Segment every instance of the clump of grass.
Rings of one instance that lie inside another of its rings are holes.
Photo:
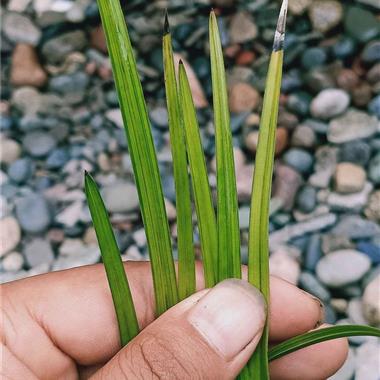
[[[237,195],[224,63],[216,17],[211,11],[209,25],[211,66],[216,144],[217,176],[217,204],[215,213],[193,100],[184,65],[180,62],[178,80],[176,79],[168,20],[165,16],[163,43],[164,71],[176,194],[178,237],[178,284],[176,279],[167,217],[165,211],[162,188],[146,105],[124,17],[118,0],[98,0],[100,14],[105,32],[134,172],[149,249],[155,294],[157,316],[195,291],[195,270],[190,189],[189,166],[201,245],[205,281],[207,288],[228,277],[241,278],[240,243]],[[250,216],[248,280],[261,291],[268,303],[269,299],[269,253],[268,238],[269,206],[274,158],[275,138],[282,71],[283,53],[287,7],[287,0],[284,0],[281,8],[268,70],[255,164]],[[90,175],[85,173],[85,190],[111,290],[120,331],[120,341],[123,346],[138,333],[138,324],[128,283],[109,219],[95,182]],[[239,378],[263,380],[269,379],[268,362],[301,348],[326,340],[355,335],[367,335],[380,336],[380,330],[367,326],[337,326],[308,333],[290,339],[268,350],[268,329],[267,326],[255,353],[241,374]]]

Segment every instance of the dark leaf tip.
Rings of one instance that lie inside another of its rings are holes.
[[[170,29],[168,17],[168,13],[166,9],[165,13],[164,26],[163,30],[163,34],[164,36],[170,33]]]
[[[288,0],[283,0],[280,11],[274,38],[273,49],[274,51],[278,51],[283,49],[284,40],[285,36],[285,31],[287,14],[288,4]]]

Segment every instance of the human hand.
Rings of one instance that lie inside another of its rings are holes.
[[[227,280],[211,289],[201,290],[204,286],[201,266],[197,265],[197,286],[200,291],[169,310],[158,319],[154,320],[154,295],[149,262],[128,262],[126,269],[142,332],[125,347],[120,349],[117,323],[103,265],[95,265],[42,275],[2,285],[2,314],[1,339],[3,368],[0,372],[1,377],[9,379],[74,379],[79,378],[108,379],[146,379],[150,378],[179,379],[232,379],[236,377],[253,352],[262,333],[265,317],[265,306],[260,293],[246,282],[239,280]],[[283,280],[271,277],[270,342],[274,344],[314,328],[320,324],[323,318],[323,310],[315,298]],[[334,373],[343,363],[347,354],[347,341],[343,338],[310,346],[269,363],[271,379],[314,380],[325,379]]]

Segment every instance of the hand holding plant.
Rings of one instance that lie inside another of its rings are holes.
[[[34,277],[2,285],[3,310],[5,315],[2,335],[4,367],[1,373],[4,378],[21,379],[42,379],[101,378],[121,379],[128,378],[146,379],[156,376],[181,378],[228,379],[235,378],[252,353],[258,337],[262,332],[265,314],[263,299],[256,289],[241,280],[226,280],[210,290],[202,290],[204,283],[201,263],[196,264],[197,292],[155,320],[154,295],[150,264],[146,262],[131,262],[125,265],[141,333],[125,347],[120,349],[118,325],[114,312],[108,284],[102,265],[88,266]],[[269,337],[271,345],[309,331],[320,324],[323,312],[318,301],[308,294],[277,278],[271,278],[271,303]],[[318,344],[272,361],[269,366],[272,379],[281,380],[294,379],[294,373],[304,380],[325,379],[338,369],[344,361],[348,345],[343,338]],[[242,267],[243,278],[247,276],[247,267]]]

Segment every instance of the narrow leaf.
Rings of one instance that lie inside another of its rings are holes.
[[[185,129],[186,144],[188,156],[197,215],[203,259],[205,283],[207,287],[212,287],[216,281],[216,272],[217,230],[215,214],[212,202],[211,190],[209,185],[204,154],[203,152],[197,119],[189,83],[183,63],[180,61],[179,68],[180,101]]]
[[[89,207],[100,249],[116,313],[119,329],[121,345],[124,346],[134,337],[138,334],[139,328],[132,297],[120,254],[108,215],[96,184],[92,177],[87,172],[85,175],[85,191]]]
[[[120,5],[119,0],[98,0],[99,9],[106,37],[108,49],[111,60],[116,87],[128,142],[128,146],[133,166],[136,183],[139,195],[142,216],[146,233],[150,255],[156,299],[156,314],[159,315],[178,301],[178,294],[169,230],[157,160],[154,147],[147,110],[132,48],[124,18]]]
[[[195,281],[195,260],[193,242],[192,209],[191,208],[190,187],[187,164],[187,159],[186,155],[184,129],[179,102],[179,98],[173,56],[171,37],[169,27],[168,19],[166,13],[163,41],[163,49],[164,71],[169,122],[169,127],[174,174],[176,197],[177,225],[178,263],[178,288],[180,301],[185,298],[194,293],[196,288]]]
[[[268,241],[269,227],[269,205],[271,190],[276,131],[283,62],[283,46],[287,9],[287,0],[283,0],[278,21],[266,82],[266,86],[261,117],[258,144],[255,161],[255,166],[252,193],[249,234],[248,253],[249,257],[248,270],[248,281],[261,291],[269,306],[269,245]],[[268,324],[266,324],[261,340],[247,367],[251,379],[264,380],[269,379],[268,358]]]
[[[314,344],[338,338],[354,336],[371,336],[380,337],[380,330],[374,327],[357,325],[341,325],[339,326],[334,326],[320,329],[297,336],[283,342],[270,349],[269,354],[269,360],[274,360],[300,349],[307,347]]]
[[[241,278],[240,235],[238,215],[238,206],[231,130],[230,125],[230,119],[224,62],[217,20],[213,10],[210,15],[209,25],[211,70],[212,78],[215,133],[216,139],[217,186],[217,219],[218,241],[218,282],[230,277]]]

